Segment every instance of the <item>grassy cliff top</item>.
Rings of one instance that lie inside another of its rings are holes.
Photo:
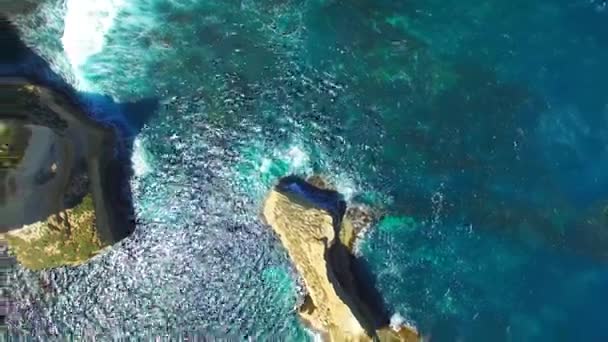
[[[96,233],[95,212],[91,196],[87,195],[79,205],[51,216],[45,221],[26,226],[18,230],[3,234],[9,245],[9,250],[24,267],[35,270],[51,268],[69,265],[78,265],[84,263],[97,254],[105,247],[100,241]]]

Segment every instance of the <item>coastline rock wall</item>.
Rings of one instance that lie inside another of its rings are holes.
[[[0,240],[6,240],[10,251],[25,268],[42,269],[84,263],[104,248],[125,238],[133,230],[121,213],[120,189],[116,183],[116,173],[120,166],[114,158],[115,136],[112,129],[96,122],[90,118],[66,95],[48,87],[32,83],[28,79],[16,77],[0,77],[0,87],[9,104],[0,113],[0,208]]]

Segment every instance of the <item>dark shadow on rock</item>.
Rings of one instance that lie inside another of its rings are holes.
[[[342,195],[335,191],[318,188],[299,177],[292,175],[282,178],[276,186],[276,189],[280,192],[287,194],[292,194],[294,200],[301,199],[311,203],[316,207],[324,210],[331,214],[334,222],[334,226],[339,226],[346,211],[346,204]]]
[[[116,103],[111,97],[101,94],[79,92],[53,71],[45,60],[39,56],[22,42],[16,29],[9,21],[4,14],[0,14],[0,42],[3,48],[0,52],[0,77],[9,78],[23,78],[34,84],[48,88],[61,95],[72,105],[87,115],[87,119],[113,132],[114,140],[107,142],[114,146],[101,153],[99,165],[94,171],[98,173],[96,181],[91,180],[91,187],[97,186],[103,189],[94,200],[102,205],[95,204],[96,216],[100,208],[108,214],[103,217],[97,216],[98,226],[102,226],[100,237],[110,242],[116,242],[129,235],[135,228],[132,196],[129,180],[133,174],[131,159],[134,138],[146,123],[157,112],[158,100],[154,98],[146,99],[131,103]],[[10,114],[2,111],[0,115],[0,119]],[[87,165],[90,173],[91,165]]]
[[[368,263],[365,259],[355,257],[351,255],[351,271],[357,286],[357,291],[360,297],[368,306],[368,308],[372,313],[375,320],[374,324],[378,327],[386,326],[389,324],[391,315],[386,302],[378,290],[376,276],[372,273]]]

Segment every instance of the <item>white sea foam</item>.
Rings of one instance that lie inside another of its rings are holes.
[[[372,226],[368,226],[357,233],[357,237],[352,248],[353,255],[357,257],[362,257],[363,255],[362,250],[362,246],[364,242],[364,240],[371,227]]]
[[[288,172],[303,175],[308,175],[312,172],[311,159],[306,149],[302,145],[297,142],[295,142],[284,148],[275,149],[272,158],[276,161],[282,161],[288,165]],[[262,172],[268,171],[271,165],[265,158],[262,162],[260,168]]]
[[[323,341],[323,337],[322,334],[311,329],[306,328],[305,330],[313,342],[321,342]]]
[[[391,316],[389,325],[394,331],[398,331],[404,327],[406,327],[415,331],[418,331],[415,324],[410,320],[409,320],[399,313],[395,313]]]
[[[259,169],[261,173],[265,173],[269,171],[272,164],[272,160],[268,158],[264,158],[262,161],[262,162]]]
[[[66,5],[66,11],[64,21],[64,31],[61,40],[67,58],[72,67],[74,73],[79,81],[86,85],[86,82],[79,69],[85,64],[89,57],[102,51],[105,43],[105,37],[112,27],[118,13],[125,5],[125,0],[100,0],[94,1],[72,0],[67,0]]]
[[[141,139],[135,138],[133,145],[133,152],[131,158],[132,165],[135,176],[140,177],[144,176],[150,172],[151,168],[149,159],[148,154]]]
[[[290,147],[289,151],[287,153],[287,157],[289,158],[290,164],[293,168],[298,169],[308,165],[310,160],[308,154],[302,149],[299,146],[295,145]]]
[[[340,175],[336,181],[336,189],[339,193],[343,195],[343,196],[346,201],[350,201],[353,197],[357,191],[357,188],[354,181],[346,175]]]
[[[399,330],[403,325],[406,321],[406,320],[400,313],[396,313],[392,315],[390,319],[390,327],[394,330]]]

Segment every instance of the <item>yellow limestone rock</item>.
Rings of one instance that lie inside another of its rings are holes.
[[[394,330],[387,326],[378,329],[374,325],[374,320],[365,304],[358,298],[350,270],[350,251],[346,244],[351,245],[354,238],[352,225],[347,222],[342,223],[342,217],[321,206],[317,205],[311,200],[294,192],[284,191],[276,187],[268,196],[265,202],[263,213],[266,220],[279,237],[306,286],[308,295],[299,310],[301,318],[328,341],[370,341],[375,338],[384,341],[418,341],[416,332],[405,327]],[[304,187],[327,192],[302,181]]]
[[[327,251],[334,242],[335,236],[333,228],[332,217],[324,211],[305,204],[299,204],[291,200],[285,195],[273,191],[268,198],[264,210],[264,215],[268,221],[275,229],[300,274],[302,274],[309,294],[310,301],[301,313],[311,326],[317,330],[328,333],[332,340],[359,340],[363,337],[369,338],[366,332],[352,311],[338,293],[344,291],[340,286],[332,284],[333,270],[328,269],[328,263],[326,259]]]

